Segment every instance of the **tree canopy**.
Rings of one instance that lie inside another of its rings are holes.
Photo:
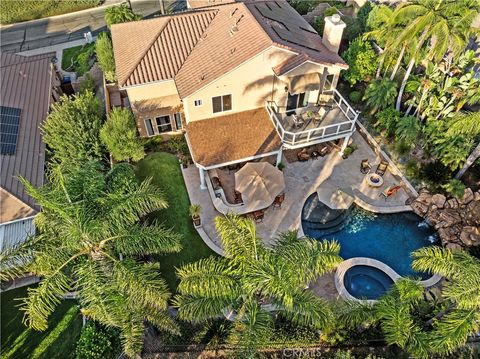
[[[104,73],[105,79],[109,82],[116,82],[115,62],[112,43],[110,37],[108,33],[103,32],[99,34],[97,39],[95,43],[95,50],[98,62],[100,67]]]
[[[139,161],[145,156],[143,144],[138,135],[136,121],[132,113],[129,109],[121,108],[114,108],[110,113],[107,120],[100,131],[100,137],[103,143],[111,154],[114,159],[118,161],[123,161],[131,159],[135,161]]]
[[[357,82],[366,81],[374,75],[377,67],[377,57],[370,43],[359,37],[351,42],[349,48],[341,55],[350,67],[345,71],[343,75],[350,85],[355,85]]]
[[[66,96],[62,96],[59,101],[53,104],[50,112],[41,129],[44,141],[51,152],[53,160],[57,162],[77,164],[81,164],[91,160],[97,160],[101,158],[103,150],[99,137],[99,132],[103,122],[103,113],[100,101],[90,90],[70,97]]]
[[[110,7],[105,10],[105,21],[109,29],[114,24],[124,23],[132,21],[141,20],[141,16],[136,14],[125,4],[121,4],[119,5]]]
[[[149,180],[137,184],[132,167],[127,164],[119,164],[106,174],[99,163],[90,162],[79,168],[71,168],[63,172],[56,166],[50,174],[48,184],[40,188],[33,188],[26,180],[22,180],[29,194],[43,208],[35,219],[37,234],[21,244],[3,253],[1,258],[2,266],[1,280],[7,280],[27,272],[43,278],[38,286],[29,290],[21,305],[21,309],[25,311],[25,324],[36,330],[46,330],[48,319],[66,293],[74,292],[84,315],[108,327],[114,327],[119,329],[124,351],[131,357],[142,349],[145,320],[163,330],[178,333],[177,326],[167,311],[170,294],[166,282],[160,277],[158,264],[137,261],[138,256],[176,252],[181,249],[179,235],[154,223],[148,225],[140,221],[146,214],[168,206],[159,191]]]

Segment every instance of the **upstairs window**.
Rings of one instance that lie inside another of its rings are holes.
[[[225,96],[221,96],[213,97],[212,100],[213,113],[228,111],[232,109],[232,100],[231,95],[223,95]]]
[[[194,100],[194,105],[195,107],[199,107],[203,105],[203,101],[200,99],[196,99],[198,100]]]

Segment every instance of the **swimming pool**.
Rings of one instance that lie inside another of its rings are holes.
[[[305,235],[316,239],[325,239],[336,240],[341,244],[340,256],[344,259],[359,257],[373,258],[386,264],[401,276],[410,276],[424,279],[429,278],[429,274],[415,272],[411,267],[412,260],[410,256],[411,252],[422,247],[433,245],[438,240],[435,231],[424,222],[422,218],[411,212],[405,212],[393,214],[376,214],[364,210],[355,205],[347,210],[332,210],[318,200],[318,195],[314,193],[307,199],[302,212],[302,226]],[[368,273],[373,267],[361,268],[362,278],[365,282]],[[372,283],[379,279],[372,274]]]

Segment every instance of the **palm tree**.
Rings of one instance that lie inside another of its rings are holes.
[[[126,4],[122,4],[110,7],[105,10],[105,21],[109,29],[112,25],[122,23],[133,21],[141,20],[142,16],[134,13]]]
[[[223,244],[226,258],[212,257],[185,265],[177,271],[180,281],[178,288],[179,293],[174,300],[179,309],[178,313],[180,318],[188,321],[199,322],[224,316],[233,321],[233,326],[229,336],[229,342],[237,345],[242,344],[242,357],[251,356],[257,348],[271,339],[273,326],[272,310],[297,324],[321,328],[331,320],[331,311],[326,302],[305,290],[306,286],[318,276],[333,270],[341,261],[338,243],[325,241],[321,242],[305,238],[298,239],[294,232],[283,233],[272,248],[265,247],[256,232],[255,225],[251,220],[231,215],[216,218],[216,226]]]
[[[471,26],[480,11],[480,2],[473,0],[449,1],[445,0],[414,0],[401,5],[393,13],[393,23],[400,24],[408,24],[400,34],[393,34],[397,37],[390,48],[394,49],[403,46],[408,42],[410,59],[407,69],[401,84],[396,103],[396,109],[400,110],[401,101],[406,84],[420,52],[429,39],[431,43],[426,59],[440,61],[448,50],[452,51],[455,55],[459,55],[468,43],[472,30]]]
[[[378,300],[372,303],[356,301],[347,301],[336,307],[336,312],[339,322],[351,328],[366,327],[370,327],[379,324],[387,343],[391,345],[394,344],[408,351],[417,357],[426,358],[429,352],[428,339],[427,333],[423,332],[418,320],[417,307],[423,297],[423,288],[418,282],[408,279],[401,279],[383,296]]]
[[[431,344],[435,351],[444,354],[452,353],[456,349],[466,343],[468,336],[472,335],[480,330],[480,261],[465,251],[455,251],[433,246],[435,247],[425,247],[412,253],[414,260],[412,266],[415,270],[439,274],[447,279],[443,284],[442,295],[446,303],[446,309],[437,314],[433,321],[433,328]]]
[[[390,106],[394,103],[397,92],[396,86],[395,82],[385,78],[379,78],[381,79],[376,79],[371,83],[369,85],[366,90],[363,98],[366,102],[367,106],[371,108],[373,113],[379,110],[386,108]]]
[[[49,176],[50,183],[40,188],[35,188],[25,180],[21,180],[31,197],[43,208],[35,219],[38,234],[1,255],[2,280],[10,279],[27,272],[43,277],[38,287],[29,289],[27,297],[23,299],[21,308],[25,313],[25,324],[36,330],[46,330],[47,320],[66,293],[74,292],[82,308],[81,312],[88,317],[107,326],[119,328],[125,353],[130,356],[141,351],[142,346],[145,320],[162,329],[178,334],[177,326],[166,310],[170,294],[166,283],[159,275],[157,264],[139,262],[136,258],[148,254],[160,254],[176,252],[181,249],[179,235],[160,226],[139,224],[140,218],[153,211],[164,208],[168,205],[158,190],[148,180],[138,184],[135,179],[133,169],[127,164],[117,165],[105,175],[98,163],[90,162],[82,168],[63,170],[59,167],[54,168]]]
[[[396,132],[395,130],[396,137],[413,146],[421,130],[421,126],[420,122],[417,117],[413,116],[405,116],[398,121],[396,125]]]
[[[449,128],[446,134],[450,136],[467,135],[475,137],[480,136],[480,112],[470,112],[466,113],[457,113],[453,119],[453,124]],[[456,179],[460,179],[466,172],[475,162],[476,160],[480,158],[480,141],[475,147],[465,162],[462,167],[455,176]]]

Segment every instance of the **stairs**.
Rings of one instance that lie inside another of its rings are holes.
[[[305,235],[315,238],[321,238],[339,231],[343,229],[348,224],[349,210],[335,210],[330,208],[323,203],[319,201],[316,193],[313,193],[307,200],[302,211],[302,225]]]

